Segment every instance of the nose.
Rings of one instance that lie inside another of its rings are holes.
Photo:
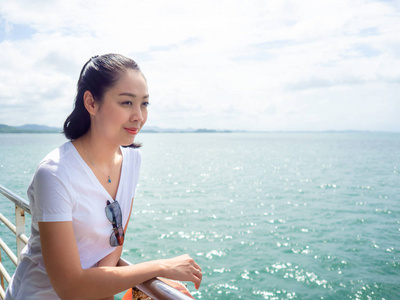
[[[135,105],[132,109],[131,115],[129,120],[133,123],[136,122],[140,123],[144,121],[144,118],[142,110],[140,105]]]

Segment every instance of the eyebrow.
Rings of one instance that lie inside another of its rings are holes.
[[[128,96],[134,98],[138,97],[135,95],[135,94],[127,92],[122,92],[124,93],[120,93],[119,96]],[[149,97],[148,93],[147,95],[144,96],[143,99],[148,99]]]

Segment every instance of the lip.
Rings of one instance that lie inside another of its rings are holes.
[[[126,127],[124,128],[129,134],[133,135],[137,134],[139,132],[139,128],[134,127],[130,128]]]

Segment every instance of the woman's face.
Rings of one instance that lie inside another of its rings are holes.
[[[117,145],[121,145],[125,146],[133,143],[135,137],[147,120],[147,109],[149,98],[147,84],[141,73],[133,70],[127,70],[121,77],[113,87],[106,91],[100,104],[96,101],[96,112],[93,116],[91,126],[91,130],[103,137],[108,139]]]

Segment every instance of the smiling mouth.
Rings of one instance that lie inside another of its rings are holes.
[[[139,128],[124,128],[128,133],[133,135],[138,133],[139,132]]]

